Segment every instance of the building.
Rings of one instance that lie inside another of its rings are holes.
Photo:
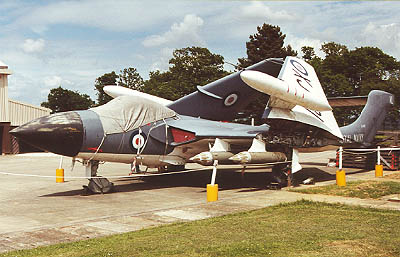
[[[12,74],[12,71],[7,68],[9,67],[0,61],[0,154],[4,154],[17,153],[21,152],[23,146],[19,144],[17,140],[12,136],[9,133],[10,130],[16,127],[26,123],[34,119],[50,114],[51,110],[46,108],[36,106],[12,100],[8,98],[8,76]]]

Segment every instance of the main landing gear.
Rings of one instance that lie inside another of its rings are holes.
[[[99,176],[97,176],[97,172],[99,164],[99,161],[91,160],[86,163],[86,176],[89,177],[89,182],[87,186],[83,186],[84,189],[86,193],[102,193],[100,194],[112,192],[114,189],[114,184],[111,182],[106,178]]]
[[[293,176],[291,172],[290,165],[291,164],[285,163],[281,164],[277,164],[273,166],[272,171],[272,181],[269,183],[268,188],[278,190],[276,189],[281,189],[282,187],[291,186],[293,182]]]

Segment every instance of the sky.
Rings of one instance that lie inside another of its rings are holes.
[[[278,1],[229,1],[171,0],[167,1],[101,0],[62,1],[52,0],[0,0],[0,61],[8,65],[13,72],[9,79],[9,98],[37,105],[46,100],[50,89],[60,86],[87,94],[95,101],[97,95],[94,86],[96,78],[112,71],[118,72],[124,68],[135,67],[144,79],[148,79],[150,71],[159,70],[164,71],[168,69],[168,63],[174,49],[192,46],[206,47],[213,53],[222,55],[226,62],[237,64],[237,58],[246,57],[246,43],[250,35],[257,33],[257,27],[265,23],[279,26],[286,36],[285,45],[289,44],[300,53],[301,46],[313,46],[319,56],[323,56],[320,50],[321,44],[333,41],[347,46],[351,49],[363,46],[373,46],[381,48],[384,52],[400,60],[400,1],[363,1],[359,2],[295,1],[282,2]],[[233,66],[225,65],[226,70],[233,70]]]

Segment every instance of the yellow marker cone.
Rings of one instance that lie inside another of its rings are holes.
[[[207,184],[207,201],[210,202],[217,201],[218,199],[218,184],[213,184],[215,185],[209,184]]]
[[[346,183],[345,172],[342,168],[341,170],[337,170],[336,173],[336,184],[339,186],[346,186]]]
[[[64,181],[64,169],[56,169],[56,183],[63,183]]]
[[[383,175],[383,165],[377,165],[379,164],[375,165],[375,177],[382,177]]]

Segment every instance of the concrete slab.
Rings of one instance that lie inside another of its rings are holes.
[[[220,189],[218,202],[206,203],[206,185],[211,179],[211,169],[181,174],[141,178],[125,178],[130,172],[129,165],[109,163],[100,166],[99,175],[114,177],[110,180],[116,185],[116,192],[102,195],[83,195],[82,185],[87,185],[87,180],[82,178],[85,174],[85,168],[77,163],[73,173],[69,168],[72,158],[63,158],[65,173],[65,183],[56,183],[54,175],[61,156],[40,153],[14,156],[0,156],[0,202],[2,209],[0,216],[0,252],[16,249],[29,248],[56,243],[73,241],[137,230],[157,225],[208,218],[241,211],[252,210],[285,202],[291,202],[303,199],[308,199],[316,201],[334,202],[390,209],[400,210],[400,203],[376,200],[365,200],[317,195],[306,195],[283,190],[277,191],[265,190],[267,183],[270,179],[270,168],[249,167],[242,181],[239,166],[222,166],[218,168],[217,179]],[[325,167],[328,159],[336,156],[334,152],[315,154],[302,154],[301,159],[304,170],[295,175],[299,181],[310,176],[316,177],[317,185],[334,183],[336,168]],[[361,173],[356,169],[347,169],[347,179],[352,180],[373,178],[373,171]],[[187,168],[198,168],[201,166],[189,164]]]

